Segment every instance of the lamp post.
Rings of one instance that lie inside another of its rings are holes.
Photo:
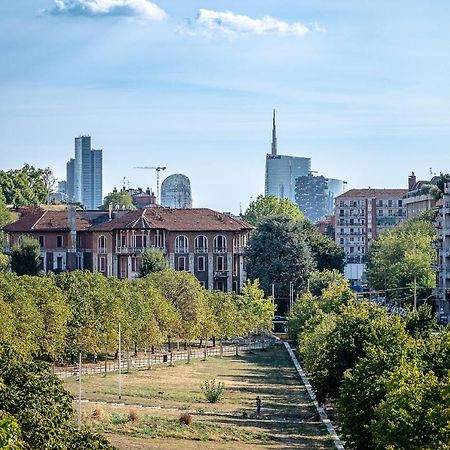
[[[118,379],[118,397],[120,401],[122,397],[122,379],[121,364],[122,360],[121,355],[122,351],[121,346],[121,322],[119,319],[118,332],[118,356],[119,360]]]
[[[79,354],[79,376],[78,397],[78,430],[82,429],[81,428],[81,405],[82,385],[82,354],[81,349],[80,347]]]

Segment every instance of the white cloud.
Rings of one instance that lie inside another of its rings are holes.
[[[303,36],[311,30],[318,30],[317,25],[308,26],[301,23],[289,23],[270,16],[265,16],[259,20],[248,16],[236,14],[231,11],[224,11],[222,12],[204,9],[200,9],[197,15],[194,19],[188,17],[186,26],[182,29],[187,33],[193,35],[203,34],[206,35],[212,35],[216,33],[223,33],[231,36],[236,35],[249,34],[262,35],[269,34],[286,35]]]
[[[165,18],[166,14],[159,6],[147,0],[54,0],[54,7],[43,12],[58,15],[96,16],[132,16],[142,18],[148,20],[161,20]]]

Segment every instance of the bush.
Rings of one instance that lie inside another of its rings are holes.
[[[116,450],[116,448],[110,444],[106,438],[98,434],[87,431],[83,431],[81,432],[75,432],[70,440],[70,444],[68,446],[68,450],[81,450],[79,449],[88,450]]]
[[[180,424],[189,426],[192,420],[192,416],[189,414],[185,413],[181,415],[179,419]]]
[[[209,381],[205,380],[201,385],[202,392],[207,400],[211,403],[215,403],[219,401],[223,396],[225,387],[223,382],[216,382],[214,379]]]
[[[131,422],[135,422],[139,421],[139,415],[137,411],[135,410],[131,410],[129,411],[128,420]]]
[[[105,416],[104,411],[102,408],[95,408],[92,412],[91,417],[96,420],[103,420],[104,416]]]
[[[112,424],[117,425],[123,424],[128,422],[129,420],[129,415],[125,413],[117,413],[115,412],[111,414],[111,418],[110,419]]]

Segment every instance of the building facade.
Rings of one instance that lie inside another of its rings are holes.
[[[361,280],[365,267],[366,254],[373,240],[384,231],[400,224],[406,219],[406,213],[403,203],[403,198],[408,189],[352,189],[335,198],[335,241],[344,251],[346,257],[345,276],[352,281]]]
[[[242,221],[209,209],[175,209],[155,207],[129,211],[77,211],[70,205],[66,211],[50,211],[37,208],[23,214],[18,221],[4,227],[4,253],[11,254],[12,246],[24,236],[31,236],[37,239],[41,246],[41,257],[43,271],[88,270],[123,279],[132,279],[139,276],[142,262],[142,254],[147,249],[160,249],[164,254],[170,268],[192,272],[204,287],[210,290],[220,290],[226,292],[240,292],[247,277],[244,258],[244,253],[252,226]]]
[[[436,298],[437,316],[438,320],[445,324],[449,324],[450,308],[450,183],[445,183],[444,188],[443,199],[439,201],[440,205],[437,209],[436,219],[434,224],[437,232],[437,240],[433,243],[437,253],[436,264],[436,288],[434,293]]]
[[[432,186],[436,186],[437,182],[441,179],[438,175],[429,180],[421,180],[417,181],[414,172],[408,177],[408,183],[409,189],[403,201],[404,206],[406,210],[406,215],[407,219],[411,219],[416,218],[426,212],[435,209],[437,200],[436,197],[430,193]]]
[[[182,174],[173,174],[164,179],[161,185],[161,206],[171,208],[192,208],[192,197],[191,186],[189,178]]]
[[[69,199],[84,205],[88,209],[97,209],[103,204],[102,187],[102,150],[96,150],[91,148],[91,136],[80,136],[75,138],[75,159],[71,158],[66,166],[66,176],[67,194]]]

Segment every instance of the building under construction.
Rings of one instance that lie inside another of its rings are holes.
[[[167,177],[161,184],[161,206],[177,209],[182,208],[192,208],[192,197],[190,181],[188,177],[182,174],[174,174]]]

